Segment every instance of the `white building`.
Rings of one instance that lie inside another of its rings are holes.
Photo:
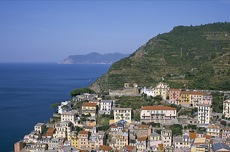
[[[198,109],[198,125],[203,125],[207,126],[208,125],[210,121],[211,111],[211,105],[209,104],[199,104],[197,105]]]
[[[167,106],[144,106],[141,108],[140,119],[143,122],[151,122],[157,120],[168,120],[175,119],[176,117],[177,111],[176,113],[176,108],[174,108]]]
[[[102,114],[108,114],[109,115],[111,113],[113,102],[112,100],[102,100],[101,102],[100,109],[99,113]]]
[[[44,123],[37,123],[34,127],[34,131],[36,131],[40,133],[42,133],[45,128],[46,127]]]
[[[65,102],[61,102],[61,103],[58,107],[58,113],[61,114],[64,112],[67,112],[71,110],[71,101],[63,101]]]
[[[61,122],[69,121],[73,123],[74,126],[78,125],[78,120],[76,114],[76,112],[74,111],[71,111],[67,112],[63,112],[61,115]]]
[[[145,95],[155,97],[154,91],[155,90],[151,88],[147,88],[145,87],[141,89],[141,94],[147,94]]]
[[[223,102],[223,114],[225,117],[226,118],[230,118],[230,99],[226,100]]]
[[[131,123],[131,113],[132,109],[130,108],[113,108],[114,112],[114,123],[119,122],[117,121],[123,120],[127,122],[127,123]]]
[[[164,147],[168,147],[172,146],[172,131],[171,130],[163,129],[161,132],[161,139],[164,146]]]

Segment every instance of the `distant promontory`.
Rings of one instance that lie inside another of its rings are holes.
[[[120,60],[121,59],[126,57],[130,55],[129,54],[113,53],[101,54],[94,52],[84,55],[71,55],[67,57],[67,58],[62,61],[59,62],[59,64],[111,64],[115,62]]]

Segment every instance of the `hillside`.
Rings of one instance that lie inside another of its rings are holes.
[[[60,62],[58,63],[63,64],[110,64],[115,62],[123,58],[128,56],[127,54],[115,53],[100,54],[95,52],[90,53],[85,55],[71,55],[67,57],[67,58]]]
[[[212,23],[214,24],[209,24],[197,26],[178,26],[168,33],[160,34],[152,38],[145,44],[136,50],[133,54],[113,64],[110,68],[107,73],[102,76],[91,85],[91,89],[100,92],[123,88],[123,84],[126,82],[132,83],[136,83],[140,86],[153,86],[163,79],[163,80],[168,83],[173,87],[201,89],[230,90],[230,23]]]

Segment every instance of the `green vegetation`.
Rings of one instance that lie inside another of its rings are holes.
[[[77,88],[79,89],[75,89],[70,92],[70,94],[72,97],[77,95],[81,95],[83,93],[88,93],[93,94],[96,92],[88,88]]]
[[[182,125],[178,124],[174,124],[170,126],[169,125],[169,129],[172,130],[173,137],[174,136],[182,135],[182,129],[183,129]]]
[[[121,60],[113,64],[108,71],[108,72],[98,79],[91,87],[94,90],[98,92],[108,92],[109,89],[114,90],[123,88],[123,84],[126,82],[132,83],[136,83],[140,86],[155,86],[164,76],[164,81],[168,83],[171,87],[178,88],[187,88],[217,90],[230,90],[230,78],[229,80],[230,72],[230,51],[229,53],[230,45],[230,23],[216,23],[197,26],[178,26],[168,33],[160,34],[150,40],[128,57]]]
[[[212,104],[213,106],[212,105],[213,109],[213,112],[222,113],[223,113],[223,102],[226,98],[223,93],[213,93],[211,94],[213,98]]]

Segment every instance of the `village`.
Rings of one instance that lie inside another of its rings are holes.
[[[24,136],[23,140],[19,141],[14,144],[14,152],[33,152],[37,151],[58,152],[88,152],[92,151],[99,152],[169,152],[224,152],[230,151],[230,100],[228,92],[225,97],[221,102],[223,107],[223,113],[213,111],[213,97],[210,92],[203,90],[197,90],[187,89],[183,90],[179,88],[170,88],[168,84],[160,82],[157,86],[148,88],[144,87],[140,87],[136,84],[125,83],[123,89],[119,90],[110,90],[108,95],[104,96],[100,96],[97,94],[91,94],[86,92],[72,97],[70,101],[64,101],[58,104],[53,115],[47,123],[37,123],[30,134]],[[125,100],[129,98],[134,98],[135,102],[126,103]]]

